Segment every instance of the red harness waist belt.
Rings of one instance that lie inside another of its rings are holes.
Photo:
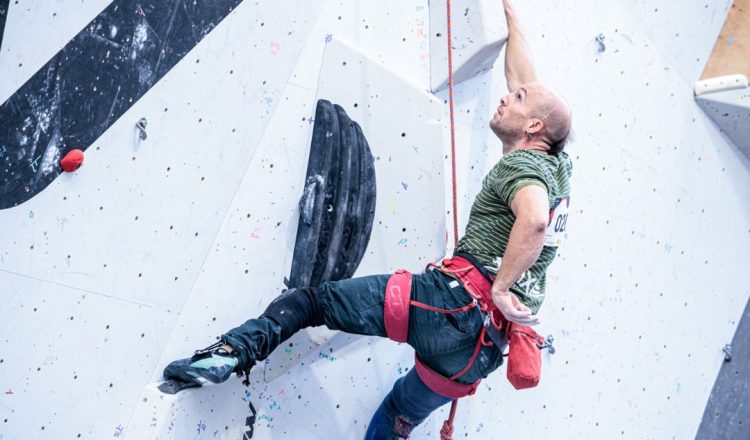
[[[386,288],[384,306],[384,320],[386,332],[389,338],[398,342],[407,342],[409,317],[410,298],[412,274],[405,270],[399,268],[389,279]]]

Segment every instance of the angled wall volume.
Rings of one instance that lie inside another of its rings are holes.
[[[750,157],[750,88],[736,89],[719,91],[700,95],[696,99],[701,108],[710,116],[717,125],[749,159]]]
[[[452,35],[452,63],[454,84],[459,84],[491,69],[497,59],[507,35],[507,30],[499,2],[491,0],[472,1],[468,0],[452,1],[451,11]],[[448,34],[446,2],[441,0],[429,0],[430,24],[430,84],[432,92],[438,92],[448,87],[448,53],[447,40]]]
[[[696,86],[697,102],[719,127],[747,157],[750,157],[750,88],[747,88],[747,79],[750,75],[750,0],[735,0],[727,16],[726,20],[703,72],[702,80]],[[707,85],[710,91],[713,85],[713,93],[706,93],[699,90],[701,85]]]

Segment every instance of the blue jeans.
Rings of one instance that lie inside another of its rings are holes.
[[[403,438],[407,438],[412,428],[419,424],[425,419],[436,409],[453,400],[436,393],[427,387],[419,377],[414,367],[405,376],[398,379],[389,393],[376,411],[369,425],[364,440],[391,440]]]

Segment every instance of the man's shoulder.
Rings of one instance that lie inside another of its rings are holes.
[[[516,174],[526,174],[530,172],[534,174],[542,174],[547,167],[544,157],[546,153],[527,150],[514,150],[504,155],[493,168],[494,174],[499,177],[506,176],[512,176]]]
[[[556,154],[549,154],[543,151],[529,150],[515,150],[508,153],[501,158],[496,166],[504,166],[510,168],[530,168],[540,170],[547,170],[560,168],[570,170],[572,169],[572,162],[568,154],[564,152]]]
[[[505,154],[497,161],[493,167],[493,171],[504,168],[513,167],[521,165],[521,166],[530,161],[531,159],[525,155],[520,151],[516,150]]]
[[[514,150],[505,154],[501,157],[500,161],[510,162],[521,161],[528,161],[533,160],[535,155],[543,154],[547,154],[542,152],[531,150]]]

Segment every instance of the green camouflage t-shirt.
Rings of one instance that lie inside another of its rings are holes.
[[[502,157],[485,178],[480,191],[472,207],[465,234],[459,242],[455,252],[470,253],[483,264],[490,273],[496,274],[505,251],[515,218],[511,208],[511,203],[516,193],[525,186],[534,184],[541,186],[547,190],[550,209],[550,221],[545,237],[545,244],[537,261],[516,282],[510,289],[527,306],[536,314],[545,296],[546,270],[555,257],[565,231],[568,215],[570,191],[569,179],[573,168],[570,159],[565,152],[554,155],[532,150],[515,150]]]

